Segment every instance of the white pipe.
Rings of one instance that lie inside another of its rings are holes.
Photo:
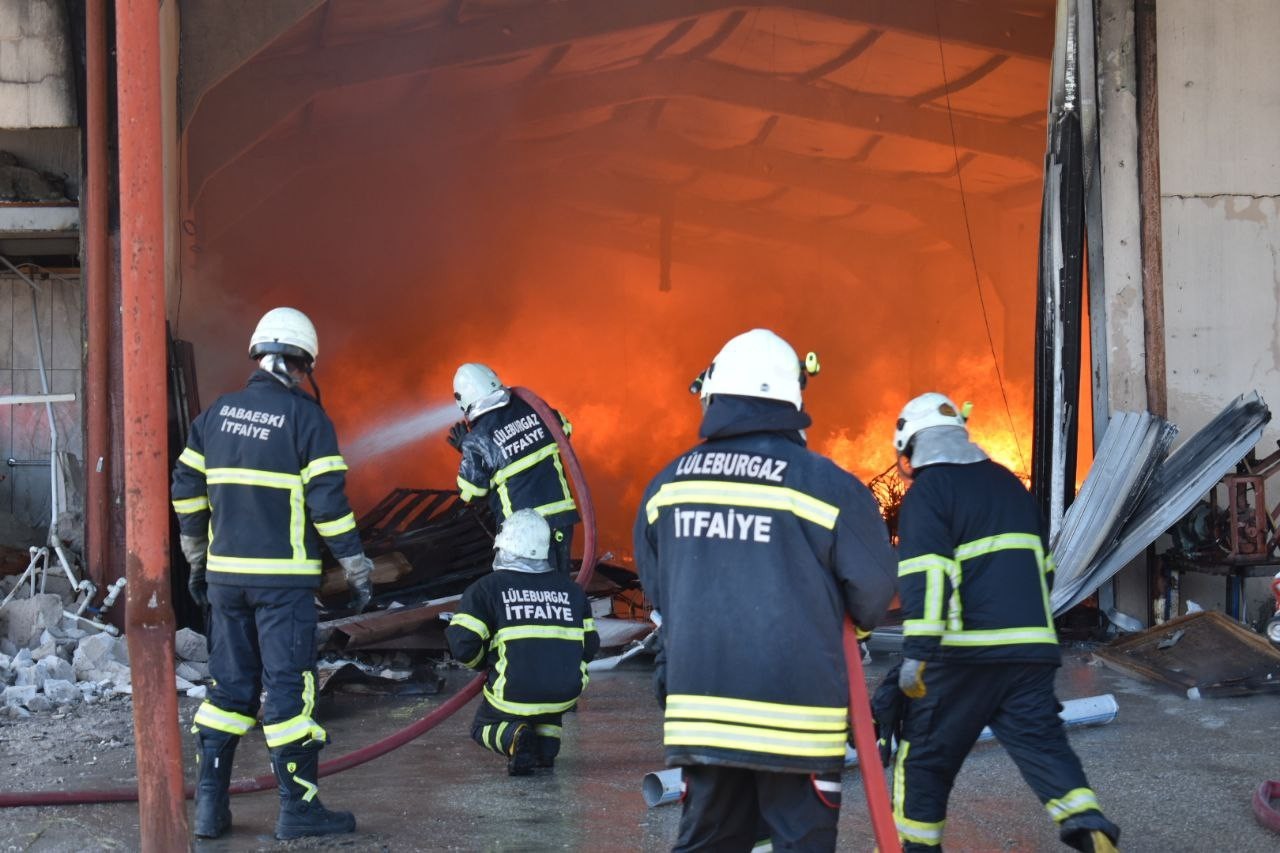
[[[681,767],[647,773],[642,780],[642,794],[647,806],[651,808],[680,800],[684,793],[684,785]]]
[[[1062,701],[1063,709],[1059,715],[1067,729],[1111,723],[1118,714],[1118,704],[1113,694],[1103,694],[1098,696]],[[845,766],[855,766],[858,762],[857,751],[847,745]],[[984,727],[976,742],[981,743],[995,739],[995,735],[989,727]]]

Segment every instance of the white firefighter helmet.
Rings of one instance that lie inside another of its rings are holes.
[[[465,417],[471,417],[473,408],[478,403],[505,388],[497,375],[489,366],[478,363],[464,363],[456,370],[453,382],[454,398]]]
[[[508,517],[495,538],[494,547],[511,555],[529,559],[544,560],[548,557],[550,541],[550,528],[545,519],[534,509],[520,509]]]
[[[796,353],[788,343],[772,331],[764,329],[755,329],[736,336],[727,342],[705,372],[700,391],[703,398],[719,394],[746,396],[784,401],[801,410],[802,369]]]
[[[955,405],[951,399],[939,392],[928,392],[913,399],[905,405],[896,423],[894,438],[894,447],[900,453],[905,453],[913,437],[922,430],[932,427],[943,426],[956,426],[966,428],[967,416],[964,409]]]
[[[286,307],[277,307],[265,313],[259,321],[251,337],[249,349],[249,356],[255,359],[261,356],[274,354],[304,359],[313,364],[318,356],[318,338],[315,327],[306,315],[297,309]]]

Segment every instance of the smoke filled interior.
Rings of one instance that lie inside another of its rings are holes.
[[[453,370],[463,361],[485,361],[509,384],[528,386],[569,417],[600,516],[602,548],[625,560],[640,492],[662,464],[696,442],[700,408],[686,388],[732,334],[763,325],[821,358],[822,372],[808,384],[809,444],[867,481],[893,464],[892,426],[904,401],[929,389],[974,402],[972,432],[994,457],[1019,472],[1030,471],[1033,345],[1044,128],[1055,5],[1049,0],[913,3],[692,3],[700,12],[662,12],[670,3],[637,4],[600,0],[560,38],[556,3],[471,0],[461,4],[328,0],[207,92],[185,126],[183,291],[175,309],[175,335],[195,342],[204,402],[241,384],[251,368],[244,347],[259,312],[277,305],[296,305],[315,320],[322,344],[315,373],[352,465],[349,488],[359,512],[397,485],[450,488],[458,459],[446,442]],[[448,46],[440,55],[410,49],[418,37]],[[546,24],[537,38],[518,24]]]

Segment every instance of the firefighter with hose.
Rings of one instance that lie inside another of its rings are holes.
[[[791,345],[770,330],[755,329],[729,340],[696,384],[704,404],[700,443],[673,461],[653,479],[642,499],[634,530],[635,557],[643,587],[662,618],[662,644],[654,686],[664,709],[666,765],[682,767],[686,791],[676,849],[750,850],[764,830],[777,849],[827,851],[835,849],[850,696],[842,645],[845,613],[864,631],[879,624],[895,591],[895,559],[876,503],[867,487],[828,459],[806,448],[804,430],[812,421],[801,405],[807,365],[816,372],[816,357],[801,363]]]
[[[465,419],[452,426],[446,441],[462,455],[457,482],[463,501],[485,497],[496,520],[500,524],[520,509],[533,509],[546,519],[551,529],[550,563],[557,572],[569,573],[573,529],[580,519],[558,448],[547,427],[535,410],[500,381],[494,370],[483,364],[466,362],[457,369],[453,382],[454,398]],[[557,412],[566,438],[573,431],[570,422]]]
[[[899,515],[899,582],[904,621],[904,659],[897,671],[891,671],[873,703],[886,754],[891,731],[899,728],[894,787],[894,815],[905,851],[941,850],[947,802],[957,772],[984,727],[990,726],[1057,825],[1063,843],[1082,851],[1114,851],[1120,829],[1106,818],[1064,731],[1053,681],[1062,660],[1048,600],[1054,573],[1044,525],[1033,497],[1016,477],[969,440],[966,411],[940,393],[926,393],[907,403],[896,423],[894,439],[900,474],[911,483]]]
[[[231,826],[229,790],[234,752],[241,736],[254,727],[264,687],[263,730],[280,792],[280,810],[274,834],[280,839],[355,831],[354,815],[325,808],[317,795],[318,756],[327,736],[315,719],[316,591],[321,579],[321,539],[343,567],[358,612],[370,601],[372,563],[365,555],[345,492],[345,465],[332,423],[319,404],[319,391],[310,375],[319,351],[315,327],[301,311],[278,307],[262,316],[250,340],[249,355],[259,365],[243,390],[220,397],[192,423],[189,439],[173,471],[172,500],[179,519],[181,547],[190,567],[189,591],[198,605],[212,608],[209,669],[215,684],[193,720],[198,768],[194,830],[197,837],[217,838]],[[297,387],[304,376],[311,380],[314,398]]]

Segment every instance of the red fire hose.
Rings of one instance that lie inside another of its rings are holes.
[[[579,461],[561,428],[559,419],[546,404],[530,390],[518,387],[512,389],[514,394],[531,406],[544,422],[558,447],[563,461],[567,464],[581,514],[584,531],[583,558],[577,581],[584,589],[589,585],[595,567],[596,531],[594,507]],[[326,776],[347,770],[378,758],[431,730],[464,706],[479,693],[485,681],[485,675],[481,672],[455,695],[419,720],[376,742],[320,764],[318,776]],[[66,791],[14,792],[0,794],[0,808],[51,805],[70,805],[137,801],[139,791],[135,788]],[[230,793],[237,794],[265,791],[276,787],[275,776],[268,774],[231,783]],[[186,798],[194,796],[194,787],[187,786]]]

